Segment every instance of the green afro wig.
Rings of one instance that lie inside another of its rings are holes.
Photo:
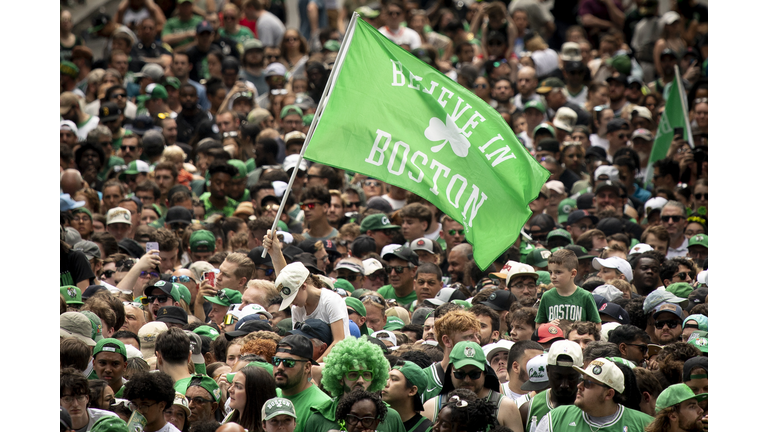
[[[336,344],[326,357],[321,380],[322,386],[334,397],[339,397],[344,393],[343,378],[347,371],[359,368],[361,365],[364,369],[373,371],[373,379],[369,388],[368,392],[377,392],[383,389],[387,381],[390,368],[389,363],[382,352],[381,348],[369,342],[364,338],[347,338]]]

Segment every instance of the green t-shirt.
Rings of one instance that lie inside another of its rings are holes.
[[[220,35],[231,39],[241,44],[247,40],[256,38],[250,29],[246,27],[241,25],[238,32],[234,34],[226,33],[225,29],[222,27],[218,30]]]
[[[169,34],[183,33],[191,30],[195,30],[198,24],[204,20],[201,16],[193,15],[189,21],[182,22],[178,16],[168,19],[162,31],[162,36],[165,36]],[[179,43],[173,45],[174,47],[183,45],[194,41],[194,38],[187,38]]]
[[[400,297],[396,296],[395,289],[390,285],[386,285],[380,288],[376,291],[386,299],[395,299],[399,306],[407,309],[411,303],[417,299],[417,295],[415,289],[405,297]]]
[[[302,432],[324,432],[337,431],[341,429],[339,425],[335,420],[335,414],[338,406],[339,398],[335,398],[320,405],[312,406],[310,409],[312,413],[309,417]],[[384,420],[377,428],[377,432],[406,432],[401,418],[398,412],[388,406],[388,411]],[[296,429],[298,431],[298,423]]]
[[[226,203],[223,209],[215,208],[210,200],[210,192],[205,192],[200,198],[204,205],[205,211],[205,218],[207,218],[214,214],[222,214],[226,217],[231,217],[238,205],[238,202],[226,196]]]
[[[323,405],[326,401],[330,401],[332,399],[316,386],[313,385],[298,394],[291,396],[283,395],[281,389],[277,388],[277,396],[287,398],[293,403],[297,418],[295,431],[304,431],[305,425],[311,413],[310,408]]]
[[[652,422],[654,418],[647,414],[618,405],[619,409],[618,415],[616,419],[606,424],[598,424],[591,421],[586,413],[574,405],[558,406],[547,414],[549,431],[590,432],[597,430],[601,432],[622,432],[635,431],[640,432],[644,431],[646,426]]]
[[[243,202],[247,202],[251,201],[250,191],[247,189],[246,188],[243,194],[240,198],[235,200],[238,204]]]
[[[594,298],[589,292],[580,287],[576,287],[576,291],[572,294],[566,297],[561,296],[556,289],[551,289],[545,292],[542,296],[535,321],[538,323],[546,323],[557,319],[573,321],[588,321],[597,323],[601,323],[601,321]]]
[[[97,176],[98,179],[105,181],[113,167],[119,165],[125,165],[124,159],[116,156],[110,156],[101,172]]]
[[[443,370],[440,362],[437,362],[422,370],[427,374],[427,385],[425,391],[421,394],[422,403],[424,403],[441,392],[443,385],[443,381],[445,373]]]

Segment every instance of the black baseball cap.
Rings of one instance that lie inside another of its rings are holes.
[[[116,104],[112,102],[107,102],[100,105],[98,113],[99,113],[99,118],[102,123],[105,123],[117,120],[122,112]]]
[[[181,206],[174,206],[169,209],[167,213],[165,222],[169,224],[176,223],[181,223],[187,225],[191,224],[192,220],[192,213],[187,209]]]
[[[606,82],[616,81],[616,82],[621,84],[626,87],[628,86],[628,80],[626,75],[619,73],[619,74],[615,76],[611,76],[606,79]]]
[[[602,231],[606,236],[610,236],[614,234],[620,233],[624,233],[624,223],[617,218],[610,217],[602,219],[596,226],[596,229]]]
[[[96,294],[98,292],[103,290],[108,292],[108,290],[105,286],[99,285],[90,285],[86,290],[82,292],[81,297],[82,300],[84,301]]]
[[[118,242],[118,247],[120,251],[122,251],[128,255],[133,258],[141,258],[145,253],[145,249],[141,247],[139,243],[132,239],[128,238],[124,238]]]
[[[310,319],[312,318],[304,320],[306,321],[296,323],[295,328],[288,333],[305,336],[310,339],[315,338],[320,340],[328,345],[333,344],[333,337],[330,325],[323,321],[318,319]]]
[[[563,248],[571,251],[576,255],[578,260],[585,259],[592,259],[596,257],[594,255],[590,255],[587,249],[582,246],[571,244]]]
[[[596,146],[590,146],[585,153],[585,158],[592,157],[596,157],[600,159],[601,160],[606,160],[607,156],[606,150],[604,148]]]
[[[298,334],[290,334],[282,339],[278,345],[276,352],[280,353],[280,352],[289,354],[309,360],[314,365],[318,365],[313,358],[313,346],[311,340],[305,336]]]
[[[257,246],[248,253],[248,257],[255,263],[253,264],[261,265],[265,265],[269,267],[273,267],[273,265],[270,257],[268,254],[262,259],[262,254],[264,250],[263,246]]]
[[[518,301],[515,295],[509,291],[505,290],[497,290],[491,294],[487,301],[480,302],[485,305],[496,311],[508,311],[510,307],[513,302]]]
[[[577,204],[577,209],[584,210],[593,208],[594,193],[585,193],[576,198]]]
[[[567,218],[566,225],[569,226],[575,223],[584,218],[588,218],[594,223],[592,224],[597,224],[599,221],[597,217],[584,210],[575,210],[570,213]]]
[[[161,322],[182,324],[183,325],[188,323],[188,319],[187,314],[181,307],[175,306],[163,306],[158,309],[156,320]]]
[[[621,325],[631,324],[629,320],[629,316],[627,312],[621,307],[617,304],[609,302],[602,305],[599,309],[599,314],[604,314],[609,316],[617,320]]]
[[[393,251],[386,254],[382,257],[385,261],[395,257],[402,259],[416,266],[418,266],[419,259],[417,254],[413,252],[410,248],[405,246],[401,246]]]
[[[266,331],[273,331],[272,327],[271,327],[267,321],[257,320],[249,320],[233,331],[228,332],[224,333],[226,340],[230,341],[236,338],[244,336],[250,333],[263,330]]]

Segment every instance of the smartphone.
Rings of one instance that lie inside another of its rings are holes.
[[[207,281],[210,286],[215,287],[215,278],[216,274],[214,272],[210,271],[209,272],[205,272],[203,275],[203,279]]]
[[[159,250],[159,246],[158,242],[147,242],[146,245],[146,253],[148,253],[152,250],[160,251]],[[160,254],[156,252],[155,255],[159,255]]]
[[[675,129],[674,127],[673,134],[676,135],[680,135],[682,138],[684,133],[682,127],[676,127]]]

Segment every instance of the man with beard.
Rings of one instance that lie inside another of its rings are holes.
[[[213,116],[198,103],[199,99],[196,87],[190,84],[183,84],[179,91],[179,97],[182,110],[179,114],[176,120],[177,124],[177,141],[185,143],[189,143],[196,133],[198,125],[205,121],[214,121]]]
[[[695,394],[693,390],[683,383],[668,386],[656,399],[656,416],[653,422],[647,427],[646,432],[700,432],[705,430],[703,422],[704,412],[699,403],[708,400],[708,393]]]
[[[103,183],[98,177],[99,172],[100,172],[105,161],[105,155],[103,149],[98,145],[86,142],[78,148],[75,154],[75,163],[82,176],[83,181],[92,188],[101,191]]]
[[[206,218],[215,213],[223,214],[225,218],[232,216],[237,207],[238,203],[227,195],[231,180],[238,174],[237,168],[227,163],[219,162],[211,166],[208,170],[210,177],[208,184],[208,191],[200,196],[200,199],[204,204]]]
[[[243,43],[243,57],[242,68],[240,72],[240,76],[255,86],[259,95],[263,94],[269,91],[269,87],[266,81],[263,70],[264,58],[264,44],[258,39],[249,39]]]
[[[493,415],[498,421],[500,425],[513,430],[523,430],[523,425],[519,411],[514,401],[497,391],[500,387],[498,380],[491,368],[486,362],[485,355],[480,345],[472,341],[462,341],[455,345],[450,354],[450,363],[445,375],[451,377],[445,383],[439,394],[426,402],[424,406],[424,416],[436,422],[441,408],[448,403],[448,394],[457,389],[466,389],[471,391],[481,398],[491,402],[496,409]]]
[[[512,102],[510,102],[513,95],[512,87],[510,81],[506,79],[500,79],[494,84],[491,97],[497,103],[495,107],[497,110],[502,109],[506,109],[510,113],[514,112],[516,108]]]
[[[318,365],[313,359],[313,349],[312,342],[307,337],[300,335],[288,335],[280,341],[273,359],[273,372],[278,390],[278,396],[283,397],[291,401],[295,407],[296,417],[296,430],[303,431],[308,418],[311,413],[309,409],[331,401],[330,397],[312,383],[312,365]]]
[[[532,266],[512,261],[505,264],[506,280],[506,286],[519,301],[525,298],[535,299],[537,286],[538,275]]]
[[[196,423],[211,420],[216,420],[215,415],[217,410],[221,392],[215,380],[205,375],[194,375],[190,378],[183,380],[185,387],[186,385],[185,395],[189,402],[190,415],[188,419],[190,426]],[[176,384],[181,384],[181,381]]]
[[[537,393],[534,397],[520,406],[520,413],[527,432],[535,431],[539,420],[545,416],[551,410],[562,405],[572,405],[576,398],[578,384],[580,376],[573,366],[581,367],[583,360],[582,350],[577,343],[565,340],[553,342],[547,355],[547,363],[546,370],[549,383],[549,387],[546,391]]]
[[[451,283],[457,283],[455,282],[463,283],[464,277],[464,267],[467,262],[473,258],[472,247],[469,243],[462,243],[455,246],[448,255],[448,272],[451,277]]]
[[[60,97],[60,114],[63,120],[68,120],[74,123],[77,128],[77,136],[79,141],[84,141],[90,131],[97,127],[99,123],[99,118],[85,113],[81,108],[78,96],[71,92],[63,92]]]

